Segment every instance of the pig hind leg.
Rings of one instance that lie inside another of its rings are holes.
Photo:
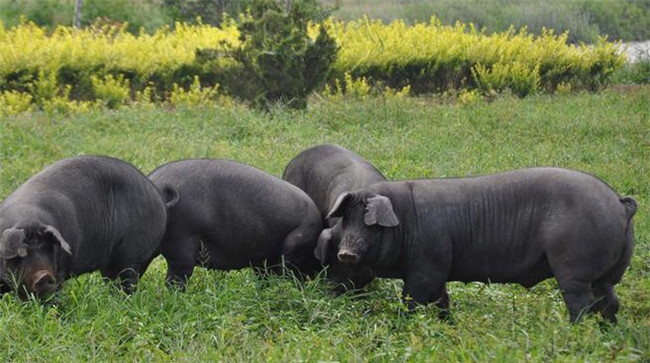
[[[584,315],[592,312],[597,304],[594,295],[604,293],[605,286],[599,286],[596,282],[604,276],[606,271],[611,268],[605,265],[609,262],[603,261],[603,256],[607,255],[609,251],[603,250],[598,242],[608,240],[599,229],[585,223],[573,225],[565,223],[572,220],[569,216],[562,216],[548,225],[550,228],[542,229],[542,245],[546,247],[548,261],[553,275],[556,279],[569,312],[571,322],[578,322]]]
[[[609,320],[613,324],[617,323],[616,315],[620,306],[618,298],[614,291],[614,285],[610,283],[600,283],[594,286],[595,301],[591,308],[592,312],[599,312],[603,318]]]
[[[622,278],[630,263],[633,246],[633,231],[631,226],[627,229],[623,250],[619,259],[612,269],[611,269],[602,277],[593,283],[593,288],[596,299],[592,311],[600,313],[604,319],[608,320],[613,324],[617,323],[616,315],[619,309],[620,304],[617,295],[615,294],[614,287]]]
[[[178,235],[173,235],[163,241],[163,249],[162,253],[167,263],[167,269],[166,280],[169,287],[178,287],[181,291],[185,289],[187,282],[192,275],[200,250],[200,237],[196,236]]]
[[[314,251],[319,231],[314,229],[315,233],[304,229],[296,229],[287,235],[282,244],[282,253],[284,257],[284,263],[295,272],[299,274],[305,274],[310,275],[315,273],[319,268],[319,264],[314,255]]]
[[[585,314],[589,312],[594,299],[592,288],[593,277],[597,275],[595,271],[588,270],[583,262],[586,258],[573,256],[571,262],[567,262],[561,255],[558,257],[550,255],[548,259],[552,271],[557,281],[564,301],[569,311],[570,321],[575,322],[579,321]]]
[[[623,254],[617,265],[615,266],[602,277],[593,283],[593,289],[595,297],[595,301],[592,307],[592,312],[599,312],[603,318],[608,320],[614,324],[617,322],[616,315],[619,309],[620,304],[617,296],[614,290],[614,285],[620,281],[629,264],[631,256],[629,252]]]
[[[567,278],[557,277],[557,279],[562,295],[569,312],[571,322],[576,322],[580,320],[586,312],[588,312],[594,299],[591,287],[591,283],[586,281],[581,281]]]

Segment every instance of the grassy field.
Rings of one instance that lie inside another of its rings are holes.
[[[306,112],[275,110],[271,115],[238,108],[133,108],[65,116],[34,114],[0,118],[0,199],[7,195],[31,175],[57,159],[80,154],[106,154],[129,160],[146,173],[168,160],[196,157],[234,158],[280,176],[286,163],[302,149],[324,142],[334,142],[350,148],[370,160],[391,179],[475,175],[528,166],[559,166],[587,171],[601,177],[622,194],[635,197],[640,207],[635,219],[637,244],[631,267],[617,288],[622,305],[617,326],[602,330],[595,316],[577,325],[568,324],[568,314],[555,283],[551,279],[529,290],[513,285],[449,284],[454,323],[440,322],[432,306],[404,316],[398,299],[402,281],[386,279],[374,282],[361,294],[331,298],[322,279],[299,283],[289,278],[272,277],[268,283],[260,283],[250,271],[219,272],[197,269],[185,294],[164,289],[165,260],[156,258],[134,295],[125,296],[103,283],[96,272],[68,281],[52,303],[22,302],[13,293],[0,297],[0,361],[26,362],[117,361],[276,361],[315,361],[516,362],[650,361],[650,87],[644,86],[588,94],[531,96],[523,100],[501,96],[491,103],[458,104],[439,99],[377,99],[313,102]]]

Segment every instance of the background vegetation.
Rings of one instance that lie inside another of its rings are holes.
[[[622,304],[618,326],[601,330],[595,316],[576,326],[569,325],[567,311],[552,279],[528,291],[516,285],[450,284],[455,324],[438,321],[433,308],[423,308],[408,316],[400,315],[401,280],[378,280],[359,296],[330,297],[321,279],[299,284],[288,278],[272,278],[267,284],[259,283],[250,271],[217,272],[198,269],[184,294],[167,291],[164,287],[165,260],[157,259],[142,279],[139,291],[128,298],[102,283],[98,274],[88,274],[67,282],[59,297],[49,305],[19,301],[13,293],[0,297],[0,361],[62,362],[71,361],[391,361],[484,361],[579,362],[587,361],[646,362],[650,359],[650,153],[650,87],[614,88],[596,94],[536,95],[523,99],[501,96],[490,102],[466,97],[457,102],[447,98],[345,97],[314,101],[306,111],[297,112],[278,107],[268,114],[238,107],[196,106],[167,109],[144,105],[114,110],[97,110],[68,115],[38,112],[0,118],[0,198],[8,194],[35,172],[57,159],[79,154],[108,154],[130,161],[146,173],[165,161],[194,157],[221,157],[237,159],[279,176],[290,159],[306,147],[325,142],[336,142],[360,153],[392,179],[474,175],[521,167],[545,165],[582,169],[605,180],[622,194],[635,197],[640,207],[635,219],[636,246],[631,266],[617,288]]]
[[[608,84],[613,73],[623,65],[625,58],[612,43],[575,47],[567,44],[567,34],[557,35],[549,31],[538,37],[515,29],[490,35],[463,24],[448,27],[433,19],[431,24],[408,25],[398,20],[388,25],[366,19],[345,23],[332,21],[308,24],[314,17],[314,11],[306,11],[297,1],[289,14],[278,8],[252,12],[253,17],[239,24],[231,22],[218,28],[207,25],[188,25],[178,22],[175,31],[166,30],[135,36],[116,26],[108,24],[78,30],[60,26],[52,36],[31,22],[7,30],[0,28],[0,52],[5,55],[0,61],[0,100],[15,107],[33,102],[42,110],[69,100],[89,105],[99,103],[114,108],[132,101],[165,101],[181,90],[186,91],[195,83],[213,93],[217,89],[228,96],[254,103],[260,98],[269,103],[281,101],[304,108],[309,92],[322,90],[322,84],[328,82],[335,92],[347,92],[351,82],[366,82],[376,90],[417,94],[464,90],[477,90],[484,94],[507,91],[523,97],[531,93],[579,90],[596,90]]]
[[[335,18],[347,21],[359,19],[364,16],[389,22],[400,19],[410,22],[428,22],[434,15],[447,25],[452,25],[457,21],[474,24],[477,29],[485,28],[490,32],[504,32],[512,25],[518,29],[525,25],[532,34],[540,35],[543,27],[554,29],[559,34],[569,30],[569,41],[595,43],[600,35],[608,35],[611,40],[633,41],[650,39],[650,0],[546,0],[542,3],[532,0],[381,0],[322,0],[323,5],[332,10],[332,14]],[[231,15],[242,13],[252,0],[84,0],[82,25],[91,25],[98,17],[128,24],[128,30],[135,33],[141,29],[151,33],[165,24],[173,27],[175,21],[194,22],[199,15],[206,24],[217,25],[221,23],[220,10]],[[6,26],[17,25],[21,15],[52,31],[57,25],[71,25],[74,11],[74,0],[0,0],[0,18]]]
[[[502,91],[524,96],[539,92],[564,92],[599,89],[614,81],[624,83],[647,83],[650,79],[648,54],[632,65],[624,67],[624,57],[616,45],[599,40],[593,45],[571,46],[577,33],[560,25],[546,30],[536,25],[566,17],[572,20],[600,18],[581,14],[603,6],[586,0],[538,6],[526,1],[500,0],[493,2],[464,1],[456,2],[440,1],[431,3],[441,15],[421,22],[411,17],[386,24],[366,17],[358,20],[322,22],[326,16],[338,13],[358,2],[325,4],[324,8],[317,0],[295,0],[287,12],[282,1],[270,0],[227,1],[184,0],[97,2],[86,0],[86,26],[82,31],[63,26],[52,29],[56,21],[46,21],[73,5],[70,1],[34,5],[29,1],[9,1],[6,8],[8,28],[0,27],[0,50],[5,56],[0,61],[0,104],[7,114],[36,107],[42,110],[104,106],[114,108],[135,102],[164,102],[191,94],[214,100],[223,96],[266,108],[279,101],[296,108],[305,108],[309,93],[323,91],[323,84],[328,83],[328,92],[345,93],[359,82],[367,85],[371,93],[395,92],[418,95],[434,92],[476,92],[488,96]],[[640,29],[648,17],[648,0],[630,3],[625,0],[611,1],[607,11],[610,15],[619,10],[624,14],[620,27],[610,21],[609,26],[622,32],[631,23]],[[134,35],[133,23],[123,23],[122,15],[147,13],[157,9],[172,27],[149,27],[150,31]],[[253,8],[244,17],[238,12],[249,4]],[[530,16],[551,8],[551,15]],[[206,24],[193,16],[203,11]],[[390,8],[376,7],[387,14],[396,15]],[[477,20],[474,11],[493,20]],[[235,14],[226,18],[214,17],[221,12]],[[113,18],[96,18],[103,11]],[[33,15],[40,12],[52,13],[51,17]],[[29,23],[21,13],[38,23]],[[521,22],[528,22],[530,31],[523,27]],[[120,11],[112,11],[112,6],[119,6]]]
[[[325,91],[312,94],[307,109],[295,112],[277,103],[261,113],[232,100],[209,71],[227,66],[217,46],[223,40],[238,41],[235,23],[223,23],[221,30],[205,25],[177,24],[172,31],[155,31],[175,19],[194,21],[192,13],[202,1],[163,0],[169,8],[161,8],[162,0],[84,0],[87,14],[104,5],[112,20],[83,19],[88,28],[76,33],[67,28],[51,34],[55,24],[71,24],[71,0],[0,0],[0,15],[6,26],[0,30],[0,97],[0,200],[46,165],[65,157],[82,154],[105,154],[128,160],[146,173],[169,160],[197,157],[221,157],[239,160],[279,176],[287,162],[303,149],[322,142],[336,142],[361,154],[392,179],[476,175],[521,167],[545,165],[581,169],[602,178],[623,195],[634,196],[640,207],[635,219],[636,245],[631,265],[617,289],[622,305],[617,326],[601,330],[598,316],[572,326],[555,282],[551,279],[527,291],[519,286],[450,283],[454,324],[439,321],[433,307],[424,307],[410,315],[402,315],[400,280],[376,280],[365,291],[332,299],[322,279],[299,283],[288,277],[273,277],[260,283],[249,270],[226,272],[197,270],[184,294],[163,289],[166,265],[162,257],[155,260],[134,294],[127,297],[103,283],[96,272],[65,282],[62,293],[47,304],[20,301],[13,293],[0,297],[0,361],[48,362],[103,361],[341,361],[650,362],[650,87],[642,84],[650,82],[650,59],[620,66],[607,47],[581,51],[566,47],[566,41],[583,40],[605,28],[593,23],[601,11],[620,34],[632,23],[638,35],[620,35],[621,39],[646,39],[648,1],[606,0],[546,1],[541,9],[524,0],[466,1],[344,0],[332,16],[351,21],[335,31],[356,27],[359,34],[402,29],[399,40],[406,40],[418,20],[421,34],[438,25],[447,36],[474,35],[486,44],[493,41],[508,53],[483,52],[499,58],[514,53],[539,56],[540,65],[552,59],[566,68],[599,59],[599,49],[621,67],[606,76],[614,85],[590,94],[575,90],[570,83],[556,82],[550,93],[532,92],[525,98],[514,97],[513,87],[495,93],[486,88],[449,89],[427,97],[408,97],[413,81],[385,90],[386,78],[377,82],[361,73],[405,73],[408,68],[371,66],[379,54],[355,58],[342,52],[337,64],[351,64]],[[506,18],[526,14],[529,23],[565,24],[564,15],[570,14],[571,34],[584,34],[575,39],[550,37],[532,52],[522,52],[530,38],[507,32],[488,37]],[[461,20],[486,28],[484,32],[444,25],[455,22],[454,11],[469,16]],[[366,13],[377,19],[408,18],[391,26],[357,18]],[[15,27],[21,11],[41,27]],[[462,68],[468,65],[445,53],[434,58]],[[357,38],[358,49],[377,47],[377,39]],[[493,67],[474,68],[498,83]],[[429,7],[436,8],[440,23],[429,24]],[[5,48],[9,33],[19,42]],[[63,43],[65,51],[53,56],[52,50]],[[503,67],[496,74],[518,74]],[[224,1],[226,7],[246,2]],[[521,76],[532,74],[520,65]],[[596,66],[594,75],[605,74]],[[400,53],[384,51],[386,57]]]
[[[427,0],[323,0],[324,4],[334,6],[338,3],[339,9],[333,12],[333,16],[347,21],[357,19],[365,15],[371,18],[389,22],[396,19],[405,19],[412,22],[428,22],[433,14],[446,25],[452,25],[457,21],[474,24],[477,29],[486,28],[488,32],[502,32],[513,26],[518,29],[524,26],[533,34],[541,34],[543,27],[553,29],[558,33],[569,31],[569,42],[580,42],[593,43],[597,41],[599,35],[608,35],[611,40],[633,41],[650,39],[650,0],[546,0],[542,2],[531,0]]]

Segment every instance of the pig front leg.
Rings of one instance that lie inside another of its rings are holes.
[[[419,305],[425,305],[433,302],[440,310],[438,315],[440,319],[447,319],[449,316],[449,297],[444,279],[436,278],[435,275],[429,275],[422,272],[409,274],[404,280],[404,284],[402,297],[409,310],[412,311]]]
[[[122,290],[127,294],[133,293],[137,285],[139,278],[140,264],[135,262],[120,261],[118,262],[112,262],[107,266],[101,269],[100,270],[103,277],[108,281],[118,281]]]

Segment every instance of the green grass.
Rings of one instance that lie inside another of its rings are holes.
[[[260,283],[250,271],[220,272],[197,269],[185,294],[164,289],[165,260],[157,258],[141,281],[138,292],[127,297],[103,283],[96,272],[67,281],[61,294],[49,305],[19,300],[13,293],[0,297],[0,361],[60,362],[81,361],[342,361],[443,361],[515,362],[650,361],[650,100],[649,86],[605,90],[598,94],[532,96],[522,100],[501,96],[491,103],[457,104],[440,99],[370,99],[363,101],[328,102],[315,100],[306,112],[293,112],[281,109],[265,114],[239,108],[188,108],[182,109],[136,108],[54,117],[40,113],[0,118],[0,199],[7,195],[31,175],[57,159],[79,154],[107,154],[130,161],[147,173],[163,162],[182,158],[205,157],[233,158],[280,176],[286,163],[302,149],[322,142],[334,142],[350,148],[370,160],[391,179],[473,175],[521,167],[548,165],[580,169],[601,177],[622,194],[634,196],[640,207],[635,219],[637,243],[631,267],[617,288],[622,304],[617,327],[601,330],[595,316],[577,325],[569,325],[567,312],[555,283],[551,279],[529,290],[513,285],[449,284],[454,324],[438,321],[434,307],[422,308],[408,316],[400,314],[401,281],[386,279],[373,282],[361,296],[330,297],[321,279],[300,284],[288,278],[272,277],[268,284]]]

